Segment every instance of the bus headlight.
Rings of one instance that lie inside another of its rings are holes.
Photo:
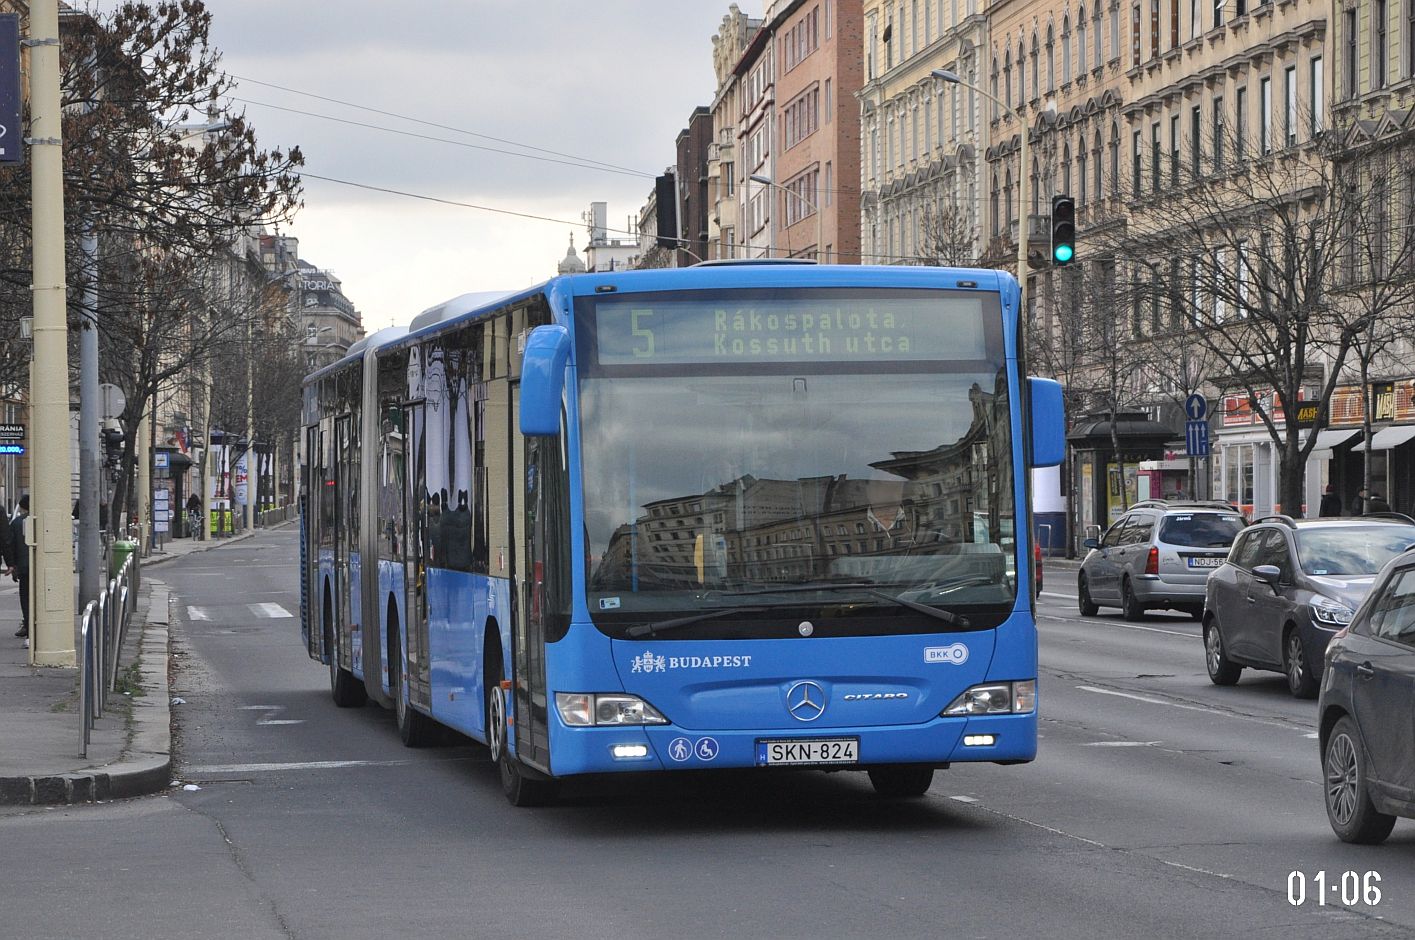
[[[599,726],[653,725],[667,723],[667,719],[652,706],[636,696],[624,693],[556,693],[556,707],[565,725],[580,727]]]
[[[1027,713],[1035,710],[1035,680],[980,684],[966,690],[944,709],[941,715],[947,717],[1020,713]]]

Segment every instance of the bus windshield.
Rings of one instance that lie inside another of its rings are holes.
[[[937,349],[917,358],[843,354],[838,331],[829,357],[779,351],[769,363],[744,357],[710,357],[722,342],[706,336],[696,347],[710,354],[636,365],[625,352],[595,356],[614,343],[604,324],[620,312],[601,299],[589,314],[598,340],[581,346],[580,424],[589,611],[599,628],[613,637],[632,636],[668,623],[664,638],[763,637],[810,626],[814,635],[854,635],[952,630],[920,605],[954,614],[960,628],[996,627],[1010,612],[1016,596],[1011,410],[995,295],[966,295],[970,308],[929,303],[950,292],[897,291],[908,302],[910,315],[893,320],[914,353],[933,344]],[[689,350],[691,328],[660,305],[627,298],[640,315],[622,324],[646,346],[648,330]],[[745,297],[734,309],[750,308],[764,326],[778,298]],[[888,299],[854,297],[847,310],[888,309]],[[732,322],[710,312],[682,310],[712,327]],[[950,331],[955,358],[942,358],[948,338],[933,331]],[[803,310],[799,292],[790,295],[789,310]]]

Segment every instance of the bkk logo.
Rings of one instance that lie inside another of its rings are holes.
[[[961,665],[969,659],[969,652],[967,647],[960,643],[956,643],[943,647],[927,647],[924,651],[924,658],[926,663],[950,663],[956,665]]]

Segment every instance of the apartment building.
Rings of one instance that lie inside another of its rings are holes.
[[[866,262],[971,264],[983,255],[987,227],[982,202],[986,176],[984,153],[989,141],[985,80],[989,23],[981,0],[865,0],[862,11],[864,26],[864,83],[858,94],[862,139],[861,189],[862,243]],[[963,84],[948,84],[931,75],[937,69],[946,69],[961,77]]]
[[[713,65],[718,85],[711,106],[712,141],[707,152],[708,193],[711,201],[707,242],[708,258],[721,259],[738,257],[740,225],[739,203],[737,197],[740,169],[738,165],[737,128],[741,117],[740,91],[743,84],[737,80],[736,68],[763,20],[744,15],[734,2],[724,17],[718,32],[713,38]]]
[[[744,257],[793,256],[852,263],[859,257],[859,118],[855,98],[863,75],[860,58],[863,36],[860,0],[783,0],[769,5],[761,23],[750,35],[732,71],[738,106],[731,187],[737,192],[737,242]]]

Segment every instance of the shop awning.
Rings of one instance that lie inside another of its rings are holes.
[[[1343,443],[1352,437],[1360,433],[1360,429],[1338,429],[1318,431],[1314,450],[1328,450]]]
[[[1415,437],[1415,425],[1404,425],[1384,428],[1376,432],[1370,441],[1370,448],[1374,450],[1388,450],[1405,443]],[[1366,450],[1366,441],[1352,447],[1353,451]]]

